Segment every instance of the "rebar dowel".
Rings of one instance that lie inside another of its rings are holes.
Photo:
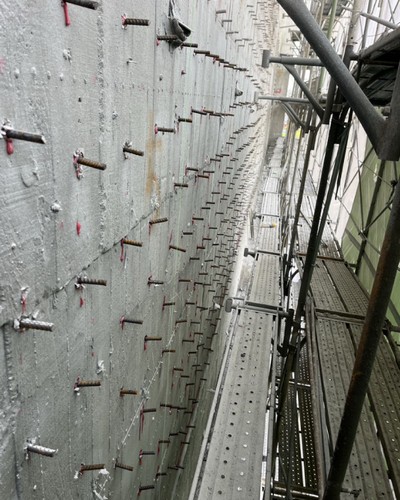
[[[124,318],[122,320],[123,323],[135,324],[139,324],[141,325],[143,324],[143,320],[128,319]]]
[[[94,285],[105,286],[107,285],[107,280],[99,279],[92,279],[85,277],[78,277],[77,279],[77,283],[80,284]]]
[[[117,468],[123,469],[125,470],[132,471],[135,469],[131,466],[127,465],[117,462],[116,461],[115,466]]]
[[[47,143],[43,135],[39,134],[35,134],[21,131],[15,130],[6,126],[5,125],[2,129],[8,139],[13,139],[43,144]]]
[[[128,153],[139,156],[144,156],[144,152],[139,150],[137,150],[127,146],[124,146],[123,148],[123,152]]]
[[[125,395],[138,395],[138,392],[136,390],[122,389],[120,391],[120,396],[123,397]]]
[[[143,245],[143,243],[135,240],[125,239],[123,239],[122,242],[124,244],[138,247],[142,247]]]
[[[78,380],[76,383],[76,387],[96,387],[101,386],[101,381],[99,380]]]
[[[184,253],[185,251],[186,253],[186,249],[184,248],[173,245],[169,245],[169,249],[173,249]]]
[[[163,218],[154,219],[150,221],[149,222],[150,226],[151,225],[167,222],[168,220],[169,219],[165,217]]]
[[[155,408],[146,408],[148,409],[144,409],[143,408],[142,413],[153,413],[157,411],[157,409]]]
[[[150,24],[150,20],[146,19],[128,18],[124,18],[123,21],[123,25],[125,26],[130,25],[145,26],[149,26]]]
[[[73,4],[82,7],[94,10],[97,10],[99,6],[99,3],[95,1],[91,0],[63,0],[63,2]]]
[[[167,41],[169,42],[174,41],[178,41],[179,39],[180,38],[176,35],[158,35],[157,38],[157,40],[162,41]]]
[[[19,320],[19,328],[22,329],[33,329],[45,331],[52,331],[53,327],[53,323],[44,322],[30,319],[26,318],[23,318]]]
[[[105,464],[95,464],[89,465],[81,464],[80,471],[81,474],[86,471],[100,470],[105,468]]]
[[[149,278],[147,284],[149,285],[147,286],[154,285],[163,285],[164,283],[164,281],[158,280],[154,280]]]
[[[58,450],[45,447],[38,445],[29,443],[26,447],[27,451],[45,456],[49,457],[53,457],[58,451]]]
[[[159,132],[168,133],[175,133],[175,129],[173,128],[161,127],[157,127],[157,131]]]
[[[105,170],[107,167],[107,165],[103,163],[98,162],[82,157],[84,156],[80,156],[76,159],[76,163],[96,169],[101,170]]]

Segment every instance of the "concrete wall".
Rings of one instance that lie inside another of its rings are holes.
[[[194,55],[193,48],[173,49],[166,41],[156,45],[156,35],[170,33],[167,0],[145,2],[138,0],[101,1],[97,12],[69,4],[70,26],[66,27],[61,2],[4,0],[0,3],[0,87],[2,124],[8,119],[15,129],[45,135],[46,145],[13,140],[14,154],[7,155],[5,141],[0,141],[1,272],[0,321],[3,341],[0,345],[0,499],[136,498],[140,485],[155,488],[141,492],[144,498],[167,498],[174,487],[178,498],[186,497],[201,440],[225,343],[224,322],[214,304],[222,304],[227,290],[246,209],[245,193],[250,193],[265,151],[265,127],[269,125],[265,109],[240,103],[252,102],[255,90],[268,93],[270,82],[258,66],[266,36],[245,1],[179,1],[183,21],[193,29],[189,41],[249,70],[240,72],[202,55]],[[104,171],[83,167],[83,178],[77,179],[72,155],[80,148],[88,159],[108,165]],[[51,332],[16,328],[15,320],[27,317],[55,324]],[[25,452],[28,439],[59,451],[53,458]],[[150,26],[121,26],[121,15],[151,20]],[[107,280],[107,286],[88,285],[77,290],[77,276]],[[191,108],[234,113],[225,117],[191,114]],[[122,146],[127,140],[145,155],[124,157]],[[81,464],[104,464],[104,470],[78,474]],[[102,386],[73,389],[78,379],[100,381]],[[155,126],[176,128],[175,134],[155,134]],[[120,245],[122,237],[140,241],[143,247]],[[138,391],[138,395],[119,397],[121,387]],[[133,472],[114,467],[116,461],[133,467]],[[120,324],[122,316],[144,324]],[[151,226],[149,221],[166,217],[169,221]],[[194,119],[192,123],[177,123],[178,116]],[[161,286],[148,285],[148,278],[164,282]],[[235,85],[244,91],[235,101]],[[144,456],[140,465],[140,450],[156,453]],[[188,184],[188,188],[174,188],[175,182]],[[249,37],[252,41],[235,42],[235,38]],[[170,249],[170,245],[182,247],[186,252]],[[145,335],[159,339],[144,343]],[[216,15],[218,9],[227,9],[226,14]],[[276,28],[270,23],[268,37]],[[165,408],[164,404],[186,409]],[[163,302],[175,302],[163,308]]]

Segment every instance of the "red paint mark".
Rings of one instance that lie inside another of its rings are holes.
[[[81,296],[80,299],[80,307],[82,308],[85,304],[85,302],[83,298]]]
[[[5,59],[0,57],[0,74],[3,74],[5,70],[6,65],[6,61]]]
[[[5,138],[6,144],[6,150],[8,155],[12,155],[14,152],[14,146],[13,142],[11,138]]]
[[[124,328],[125,316],[121,316],[120,321],[120,326],[122,330]]]
[[[154,132],[157,136],[158,132],[158,128],[157,124],[155,124],[154,128]]]
[[[21,297],[21,307],[22,313],[23,315],[26,311],[27,299],[27,294],[26,292],[22,292]]]
[[[80,236],[82,226],[81,225],[78,220],[76,223],[76,231],[78,236]]]
[[[121,239],[121,243],[120,241],[121,246],[120,261],[123,262],[125,261],[125,257],[126,255],[124,251],[124,246],[123,239]]]
[[[64,11],[65,21],[65,25],[68,26],[71,24],[70,18],[69,15],[67,2],[63,1],[62,4]]]

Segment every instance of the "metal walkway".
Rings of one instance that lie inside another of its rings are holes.
[[[290,375],[287,398],[281,409],[281,425],[276,428],[283,368],[285,360],[285,329],[290,317],[290,308],[296,308],[298,283],[293,283],[288,297],[283,296],[282,287],[281,247],[280,182],[282,143],[278,143],[267,169],[255,223],[255,245],[253,270],[246,299],[238,305],[236,322],[218,402],[198,484],[196,499],[305,499],[317,499],[322,497],[353,368],[355,355],[369,298],[352,272],[341,258],[340,251],[328,224],[325,231],[314,270],[308,302],[297,349],[296,362]],[[341,498],[367,500],[400,498],[400,398],[399,369],[391,347],[383,332],[373,375],[342,490]],[[315,196],[309,178],[299,224],[295,259],[301,274],[311,223]]]

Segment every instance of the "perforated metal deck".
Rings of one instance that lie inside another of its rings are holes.
[[[278,307],[280,304],[279,279],[280,275],[280,261],[279,256],[267,254],[257,254],[254,270],[254,277],[250,292],[249,299],[252,302]]]
[[[259,498],[261,483],[261,467],[263,455],[263,444],[267,397],[267,382],[270,365],[271,340],[275,326],[274,318],[270,314],[242,309],[239,317],[224,385],[221,395],[218,413],[208,451],[198,499],[223,499],[238,500]]]
[[[349,329],[346,324],[335,321],[330,321],[318,318],[316,328],[316,340],[318,347],[321,369],[322,382],[328,417],[329,432],[333,443],[335,443],[339,427],[354,361],[354,347]],[[351,455],[347,473],[343,487],[349,491],[361,490],[358,498],[368,500],[381,498],[394,499],[388,480],[387,468],[377,436],[374,419],[367,401],[364,406],[354,447]]]
[[[272,216],[267,216],[262,218],[261,223],[259,227],[259,235],[257,245],[257,249],[259,250],[278,253],[280,248],[279,237],[279,218]]]

